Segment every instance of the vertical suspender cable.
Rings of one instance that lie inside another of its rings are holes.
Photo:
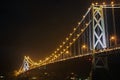
[[[115,21],[115,17],[114,8],[112,8],[112,12],[113,22],[113,26],[114,34],[115,38],[117,37],[116,32],[116,28]],[[116,47],[117,43],[117,39],[115,39],[115,45]]]
[[[107,18],[107,14],[106,16],[107,12],[105,7],[104,12],[105,10],[104,14],[105,12],[104,16],[105,14],[105,26],[106,38],[106,42],[107,46],[111,47],[110,46],[109,43],[109,39],[108,30],[108,26],[107,22],[108,24]]]

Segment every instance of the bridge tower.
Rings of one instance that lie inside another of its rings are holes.
[[[108,69],[107,56],[102,56],[98,54],[95,53],[95,51],[98,51],[102,49],[107,48],[107,44],[106,41],[107,41],[105,29],[105,25],[104,22],[105,24],[104,20],[103,5],[92,5],[92,46],[93,52],[92,56],[93,56],[92,64],[92,68],[91,75],[95,69],[100,68]]]
[[[108,69],[107,57],[106,56],[102,56],[98,54],[95,53],[95,51],[98,51],[107,47],[107,45],[106,41],[107,41],[105,29],[104,19],[103,6],[93,5],[92,6],[92,42],[91,40],[93,52],[92,54],[93,58],[92,63],[91,78],[92,78],[93,72],[95,69],[100,68]]]
[[[25,71],[29,70],[29,64],[27,60],[26,56],[24,57],[23,66],[23,70]]]

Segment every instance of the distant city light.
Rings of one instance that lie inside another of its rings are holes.
[[[1,75],[0,77],[1,79],[5,77]]]
[[[38,78],[36,77],[32,77],[32,80],[36,80]]]

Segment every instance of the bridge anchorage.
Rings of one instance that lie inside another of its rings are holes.
[[[97,4],[92,4],[85,14],[80,22],[78,22],[78,25],[74,28],[72,33],[70,33],[68,37],[66,37],[65,41],[60,45],[59,46],[50,56],[45,58],[44,60],[40,60],[39,62],[35,62],[28,57],[25,56],[24,59],[23,63],[21,67],[16,73],[16,75],[19,75],[33,69],[40,67],[42,67],[49,64],[60,62],[76,58],[87,56],[91,55],[92,57],[92,68],[90,73],[90,77],[95,69],[99,68],[103,68],[108,70],[108,65],[107,58],[108,52],[115,50],[119,50],[120,48],[117,44],[116,35],[117,31],[116,33],[115,23],[114,9],[120,9],[120,4],[114,4],[112,1],[112,3],[108,5],[104,3],[101,5],[100,3],[100,5],[96,3]],[[107,19],[109,19],[107,16],[107,9],[111,10],[112,16],[113,26],[110,28],[114,28],[112,32],[112,33],[109,32],[108,26]],[[111,34],[115,34],[113,35],[115,36],[111,36]]]

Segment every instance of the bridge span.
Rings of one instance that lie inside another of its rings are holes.
[[[19,70],[16,73],[17,78],[18,76],[18,80],[33,80],[31,79],[38,80],[81,80],[82,77],[82,79],[91,80],[103,80],[102,78],[103,76],[104,80],[110,80],[108,76],[110,76],[107,72],[112,69],[110,64],[112,56],[114,57],[115,55],[120,56],[119,54],[120,52],[120,43],[119,38],[120,34],[117,30],[119,25],[116,24],[115,12],[116,8],[117,10],[120,9],[120,4],[114,4],[112,1],[111,4],[104,4],[106,3],[101,4],[95,3],[97,4],[92,4],[88,9],[87,11],[81,20],[76,26],[66,39],[60,44],[56,50],[51,53],[51,55],[47,57],[43,60],[41,60],[38,62],[34,62],[30,57],[26,56],[24,58],[23,63]],[[110,23],[108,22],[112,22],[112,26]],[[103,75],[102,77],[98,77],[101,75]]]

